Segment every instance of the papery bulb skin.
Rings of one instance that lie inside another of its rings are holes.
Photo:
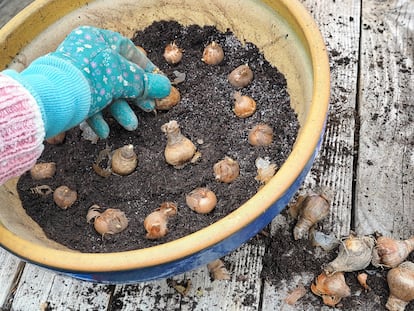
[[[414,249],[414,237],[404,240],[394,239],[390,237],[381,236],[376,239],[376,245],[374,249],[373,254],[372,264],[377,267],[381,267],[392,268],[397,266],[405,260]]]
[[[107,234],[111,234],[111,235],[119,233],[126,229],[128,225],[128,220],[124,213],[121,210],[117,209],[108,208],[97,217],[95,218],[94,222],[94,226],[95,230],[103,236]]]
[[[233,87],[241,88],[245,87],[250,84],[254,77],[253,72],[250,67],[246,64],[239,66],[232,71],[228,76],[228,80]]]
[[[238,162],[229,157],[226,156],[224,159],[214,164],[213,169],[215,177],[216,180],[225,183],[230,183],[232,182],[239,176],[240,172],[240,168]]]
[[[329,214],[330,210],[330,202],[325,196],[314,193],[312,193],[300,201],[300,205],[298,208],[298,220],[294,228],[294,239],[297,240],[302,238],[307,235],[311,227],[312,227],[318,222],[325,218]]]
[[[338,256],[332,261],[325,266],[324,271],[329,275],[339,272],[350,272],[362,270],[366,268],[370,264],[372,257],[372,252],[375,242],[373,238],[369,236],[358,236],[351,234],[340,246]]]
[[[178,46],[175,42],[170,42],[165,48],[163,55],[168,64],[176,64],[180,62],[183,56],[183,50],[180,48]]]
[[[386,304],[386,308],[391,311],[403,311],[408,304],[414,299],[414,263],[409,261],[405,261],[398,266],[388,271],[387,276],[387,280],[390,293],[388,300]]]
[[[161,126],[161,130],[166,134],[167,138],[167,144],[164,151],[164,155],[167,163],[175,167],[179,167],[188,162],[192,159],[196,152],[196,148],[194,144],[187,138],[181,133],[179,125],[177,121],[173,120]]]
[[[202,61],[207,64],[210,65],[217,65],[223,61],[224,57],[224,52],[221,46],[221,45],[214,41],[213,42],[206,46],[206,47],[203,52]]]
[[[138,163],[138,158],[134,150],[134,146],[130,144],[117,149],[113,153],[111,161],[111,166],[112,172],[119,175],[124,176],[131,174],[136,168]]]
[[[204,187],[200,187],[195,189],[189,193],[186,197],[186,202],[189,207],[194,211],[201,214],[206,214],[212,211],[215,207],[217,203],[217,198],[214,192],[209,189]]]
[[[339,272],[334,274],[330,276],[323,271],[315,280],[311,285],[311,291],[316,295],[321,297],[324,303],[329,306],[333,307],[341,301],[341,299],[347,297],[351,295],[351,291],[348,285],[346,284],[343,272]]]

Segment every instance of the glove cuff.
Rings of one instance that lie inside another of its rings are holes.
[[[41,113],[35,99],[28,91],[13,79],[7,76],[0,74],[0,176],[0,185],[9,179],[20,175],[31,168],[43,151],[43,140],[45,135]]]
[[[87,80],[79,69],[78,69],[68,61],[62,59],[49,54],[39,58],[32,62],[29,67],[20,73],[10,70],[5,70],[3,73],[11,77],[23,85],[32,95],[36,100],[39,106],[45,126],[46,138],[54,136],[78,124],[87,118],[91,103],[91,88]]]

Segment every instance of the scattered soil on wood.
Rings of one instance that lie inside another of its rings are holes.
[[[306,237],[299,240],[294,240],[293,233],[293,229],[297,221],[289,216],[286,209],[280,214],[288,220],[286,226],[281,226],[267,238],[262,236],[261,239],[266,243],[266,251],[263,262],[262,278],[275,286],[281,285],[284,289],[287,287],[293,290],[297,286],[290,286],[289,281],[293,281],[294,277],[304,274],[313,275],[314,279],[323,272],[323,267],[336,258],[338,254],[338,247],[330,251],[326,251],[319,247],[312,246],[310,240]],[[345,280],[351,291],[351,296],[342,299],[336,306],[338,309],[347,310],[359,310],[362,301],[370,301],[371,310],[387,310],[385,307],[389,294],[389,290],[386,277],[389,269],[382,269],[369,265],[365,270],[345,273]],[[304,282],[303,284],[308,291],[296,304],[306,309],[310,306],[316,309],[322,308],[324,305],[321,298],[313,294],[310,288],[311,282]],[[367,283],[371,290],[366,291],[359,283],[357,279],[357,275],[362,272],[368,273]],[[317,224],[319,231],[324,231],[323,222]],[[405,310],[414,310],[414,304],[410,303]],[[411,253],[407,260],[414,261],[414,253]],[[282,280],[286,280],[286,284],[280,285]],[[325,232],[327,235],[331,232]]]
[[[136,131],[130,132],[123,129],[107,114],[106,118],[111,128],[110,137],[95,144],[81,138],[81,131],[77,128],[68,131],[64,143],[60,145],[47,145],[39,162],[55,161],[57,165],[57,173],[53,178],[39,182],[32,180],[29,174],[22,175],[18,184],[19,195],[27,212],[43,229],[50,238],[73,249],[85,252],[111,252],[144,248],[176,239],[187,235],[211,224],[233,211],[255,193],[260,185],[255,179],[256,173],[255,159],[259,157],[268,157],[279,166],[284,162],[290,152],[298,131],[298,124],[296,116],[290,107],[286,84],[284,76],[268,63],[258,49],[251,43],[241,44],[230,31],[221,33],[211,26],[204,27],[194,26],[184,27],[174,22],[157,22],[137,34],[132,40],[148,52],[148,56],[172,81],[175,77],[174,71],[186,73],[186,80],[177,86],[182,96],[181,102],[168,112],[146,113],[136,109],[140,124]],[[167,164],[163,154],[167,139],[160,129],[163,124],[174,119],[181,125],[182,133],[195,143],[202,156],[197,164],[190,164],[179,170]],[[135,172],[125,177],[114,175],[104,178],[96,174],[92,167],[100,151],[108,146],[113,150],[127,144],[134,144],[140,162]],[[227,76],[234,68],[247,63],[255,73],[253,82],[241,90],[241,94],[251,96],[257,101],[258,109],[254,115],[245,119],[238,119],[232,111],[235,88],[228,83]],[[95,232],[92,224],[88,224],[85,218],[89,207],[95,203],[105,208],[118,208],[124,211],[129,221],[128,229],[119,234],[102,236]],[[178,203],[178,215],[169,220],[167,236],[157,241],[148,240],[143,225],[144,218],[164,201],[172,201]],[[185,195],[197,187],[208,187],[216,193],[219,202],[214,211],[206,215],[196,214],[185,205]],[[78,192],[78,201],[71,207],[63,211],[55,205],[51,195],[41,196],[31,192],[32,188],[46,183],[53,189],[65,184]],[[231,184],[225,184],[215,181],[212,168],[214,163],[227,156],[239,161],[241,171],[239,178]],[[258,123],[267,123],[274,129],[274,141],[269,147],[251,147],[247,141],[248,130]],[[221,44],[225,53],[224,61],[217,66],[206,65],[200,60],[204,47],[213,40]],[[162,56],[165,46],[173,41],[185,51],[181,63],[172,66],[167,64]]]

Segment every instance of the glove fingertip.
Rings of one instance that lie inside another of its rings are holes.
[[[147,89],[146,96],[149,98],[155,98],[159,99],[168,96],[171,90],[171,83],[167,77],[161,74],[159,74],[147,73],[148,84]]]
[[[87,121],[88,124],[95,133],[102,139],[106,139],[109,135],[110,130],[108,125],[106,121],[104,120],[102,115],[101,113],[97,113],[89,118]]]

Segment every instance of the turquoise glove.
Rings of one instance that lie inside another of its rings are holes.
[[[37,59],[26,69],[20,73],[10,70],[3,72],[21,83],[34,96],[41,110],[47,138],[74,127],[85,119],[99,137],[106,138],[109,134],[109,128],[102,116],[101,111],[109,105],[109,110],[115,119],[127,130],[137,129],[138,121],[132,109],[126,101],[128,99],[144,110],[151,111],[155,108],[154,99],[166,97],[170,93],[171,84],[167,77],[161,74],[157,74],[158,68],[128,39],[115,32],[87,26],[82,26],[72,31],[55,51]]]

